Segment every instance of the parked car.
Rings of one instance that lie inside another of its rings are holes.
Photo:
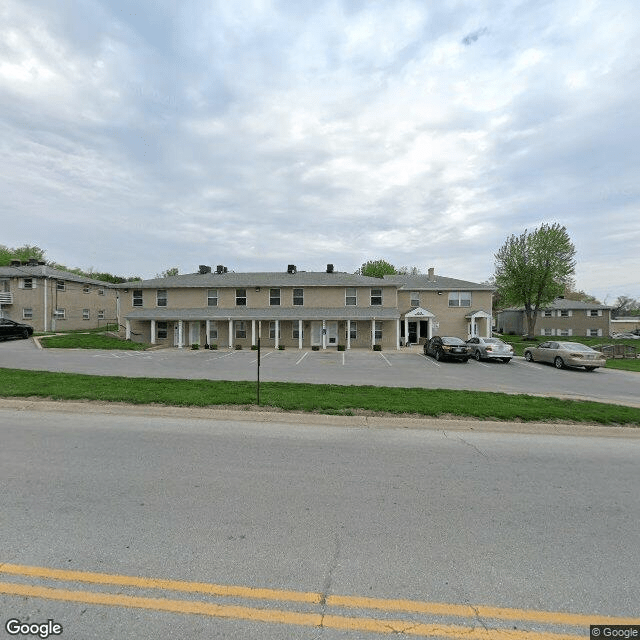
[[[598,367],[602,367],[606,365],[606,359],[602,353],[580,343],[560,341],[560,342],[549,341],[541,343],[538,347],[526,347],[524,351],[524,356],[526,360],[530,362],[535,361],[553,363],[557,369],[561,369],[566,366],[573,367],[583,367],[588,371],[592,371]]]
[[[18,323],[12,320],[4,318],[0,318],[0,339],[6,339],[12,337],[18,337],[26,339],[30,337],[33,333],[33,328],[29,325],[21,323]]]
[[[439,361],[445,359],[452,359],[459,360],[463,362],[467,362],[469,358],[469,347],[462,339],[450,336],[433,336],[424,346],[424,356],[430,355]]]
[[[490,337],[473,337],[467,341],[471,355],[478,361],[482,359],[498,359],[507,364],[514,355],[512,346],[504,342],[498,338]]]

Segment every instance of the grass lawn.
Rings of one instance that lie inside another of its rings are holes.
[[[304,384],[300,383],[262,382],[261,387],[261,405],[295,411],[317,412],[329,414],[352,415],[359,410],[397,414],[416,414],[435,417],[445,415],[486,419],[536,421],[560,421],[640,426],[640,408],[601,403],[498,393],[453,390]],[[0,368],[0,397],[38,397],[62,400],[89,400],[181,406],[251,405],[256,404],[256,383],[247,381],[223,381],[117,377]]]
[[[592,348],[597,348],[598,346],[612,344],[623,344],[633,346],[640,354],[640,340],[628,339],[613,339],[601,337],[588,337],[572,336],[568,337],[548,336],[538,336],[535,341],[528,340],[522,336],[502,335],[501,339],[513,346],[515,355],[524,355],[524,349],[528,346],[535,346],[547,340],[576,342],[584,344]],[[607,360],[607,368],[631,371],[640,371],[640,358],[633,359],[611,358]]]
[[[141,350],[145,350],[149,345],[141,343],[137,343],[120,339],[115,337],[96,333],[68,333],[70,334],[51,336],[44,336],[39,338],[41,345],[46,348],[70,348],[93,349],[100,349]]]

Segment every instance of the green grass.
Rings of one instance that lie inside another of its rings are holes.
[[[351,415],[360,410],[397,414],[414,414],[437,417],[442,415],[502,420],[583,422],[587,423],[640,425],[640,408],[584,401],[577,401],[521,395],[455,390],[361,386],[317,385],[297,383],[263,382],[261,386],[261,405],[286,410]],[[256,401],[256,382],[116,377],[0,368],[0,397],[37,397],[61,400],[88,400],[181,406],[254,405]]]
[[[39,339],[42,346],[46,348],[69,348],[92,349],[107,349],[111,350],[115,349],[126,350],[145,350],[150,345],[128,341],[111,336],[94,333],[71,333],[69,334],[54,336],[46,336]]]
[[[82,329],[68,330],[61,330],[66,334],[91,333],[118,332],[118,324],[116,323],[106,325],[93,328]],[[42,336],[55,335],[60,332],[48,331],[46,332],[37,332],[33,335]]]

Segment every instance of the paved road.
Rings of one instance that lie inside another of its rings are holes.
[[[638,617],[640,522],[640,438],[635,430],[610,430],[619,437],[561,436],[448,430],[448,421],[435,430],[375,429],[191,419],[187,411],[160,418],[130,414],[110,415],[36,411],[0,408],[0,609],[4,617],[36,622],[51,619],[64,626],[63,638],[224,638],[383,639],[393,632],[413,632],[425,638],[438,624],[443,638],[499,636],[467,636],[469,629],[531,630],[528,640],[541,640],[543,631],[586,638],[586,625],[601,616]]]
[[[522,358],[516,358],[508,365],[492,362],[438,363],[416,351],[393,351],[377,353],[365,350],[315,352],[292,350],[263,352],[261,374],[263,380],[342,384],[366,384],[411,387],[462,389],[562,396],[640,406],[640,374],[610,369],[599,369],[593,372],[581,370],[557,370],[552,366],[527,362]],[[105,375],[252,380],[256,375],[256,353],[251,351],[196,351],[175,349],[143,352],[124,351],[62,350],[41,350],[30,340],[0,343],[0,366]]]

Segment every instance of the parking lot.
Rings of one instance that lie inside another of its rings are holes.
[[[314,383],[460,389],[568,397],[640,406],[640,374],[610,369],[598,369],[592,373],[581,370],[557,370],[553,366],[527,362],[518,356],[508,364],[471,360],[467,363],[442,362],[423,356],[418,347],[398,351],[376,352],[367,350],[327,351],[293,350],[276,351],[269,349],[261,351],[260,378],[264,381],[284,381]],[[74,372],[98,375],[236,380],[255,380],[257,373],[257,352],[249,350],[196,351],[173,349],[149,351],[121,351],[49,349],[39,349],[32,339],[0,342],[0,366],[25,369]]]

